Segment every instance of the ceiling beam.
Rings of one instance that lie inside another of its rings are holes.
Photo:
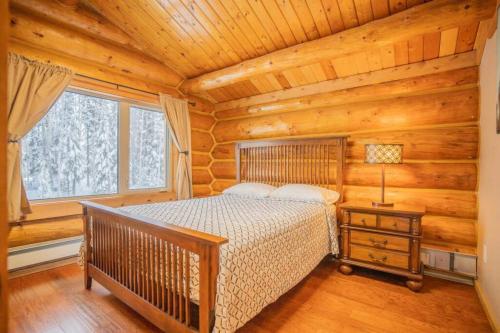
[[[119,28],[100,15],[80,5],[70,6],[65,5],[57,1],[51,0],[11,0],[10,5],[13,9],[41,17],[41,18],[67,26],[80,31],[84,33],[115,44],[128,47],[132,47],[143,51],[143,48],[128,35]]]
[[[476,51],[469,52],[412,64],[404,65],[372,72],[354,75],[348,77],[335,79],[268,93],[253,96],[216,104],[215,109],[217,117],[223,118],[226,110],[247,109],[248,113],[253,113],[262,111],[273,111],[280,109],[298,107],[296,99],[298,99],[313,95],[372,85],[421,76],[439,73],[474,66],[476,65]]]
[[[164,64],[139,52],[135,52],[127,48],[113,45],[96,39],[76,31],[65,28],[51,22],[13,10],[11,14],[11,39],[27,44],[40,49],[79,59],[84,62],[107,68],[122,75],[138,78],[159,85],[175,87],[182,81],[182,77]]]
[[[407,39],[412,36],[441,31],[473,21],[481,21],[492,17],[495,13],[496,0],[435,0],[409,9],[391,16],[351,29],[332,35],[277,51],[219,70],[205,74],[193,79],[187,80],[180,86],[183,92],[195,93],[228,85],[246,80],[252,76],[318,62],[327,59],[332,59],[389,45],[395,42]]]

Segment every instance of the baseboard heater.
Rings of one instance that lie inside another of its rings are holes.
[[[80,245],[83,238],[81,235],[74,237],[51,241],[10,248],[8,255],[8,268],[9,272],[13,272],[35,266],[66,259],[78,256]]]
[[[440,278],[472,285],[477,276],[477,256],[459,253],[423,248],[421,254],[421,259],[424,266],[424,274]]]

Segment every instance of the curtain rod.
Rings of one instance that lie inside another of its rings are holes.
[[[151,95],[158,97],[160,95],[159,94],[135,88],[128,86],[107,81],[80,74],[75,74],[78,76],[96,81],[100,81],[101,82],[110,84],[115,85],[119,87],[122,87],[133,90],[143,93]],[[196,102],[193,102],[188,100],[188,104],[192,106],[196,106]]]

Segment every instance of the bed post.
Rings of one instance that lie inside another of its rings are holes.
[[[199,331],[202,333],[206,333],[210,332],[213,326],[215,318],[215,306],[217,286],[217,279],[219,268],[219,246],[207,245],[202,248],[200,255],[200,293],[199,316]]]
[[[87,208],[85,205],[83,209],[84,219],[83,218],[84,226],[84,256],[83,260],[84,270],[84,285],[86,289],[91,289],[92,283],[92,279],[89,274],[89,262],[91,262],[91,245],[90,247],[91,239],[91,217],[87,213]]]
[[[343,190],[344,177],[345,159],[347,137],[342,137],[338,139],[337,148],[337,170],[336,189],[337,191],[340,195],[340,200],[338,201],[342,202],[344,197]]]

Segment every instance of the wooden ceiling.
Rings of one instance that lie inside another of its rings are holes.
[[[373,20],[388,16],[424,2],[424,0],[152,0],[115,0],[111,1],[93,0],[85,0],[102,15],[126,32],[145,47],[157,58],[162,59],[170,66],[188,78],[236,64],[240,62],[308,41],[313,40],[364,24]]]
[[[133,76],[152,84],[177,87],[187,94],[197,94],[218,103],[324,82],[475,51],[479,58],[491,28],[496,0],[257,0],[11,0],[13,19],[12,38],[16,47],[21,44],[47,51],[63,54],[105,67],[120,76]],[[75,42],[71,48],[56,41],[59,35]],[[97,75],[104,71],[96,68]],[[82,59],[82,53],[89,53]]]
[[[367,73],[395,67],[454,55],[468,52],[483,46],[480,42],[484,42],[489,25],[485,23],[474,22],[440,32],[418,35],[406,40],[400,41],[385,47],[358,53],[335,59],[329,59],[302,66],[255,76],[243,81],[206,91],[218,103],[295,87]]]

